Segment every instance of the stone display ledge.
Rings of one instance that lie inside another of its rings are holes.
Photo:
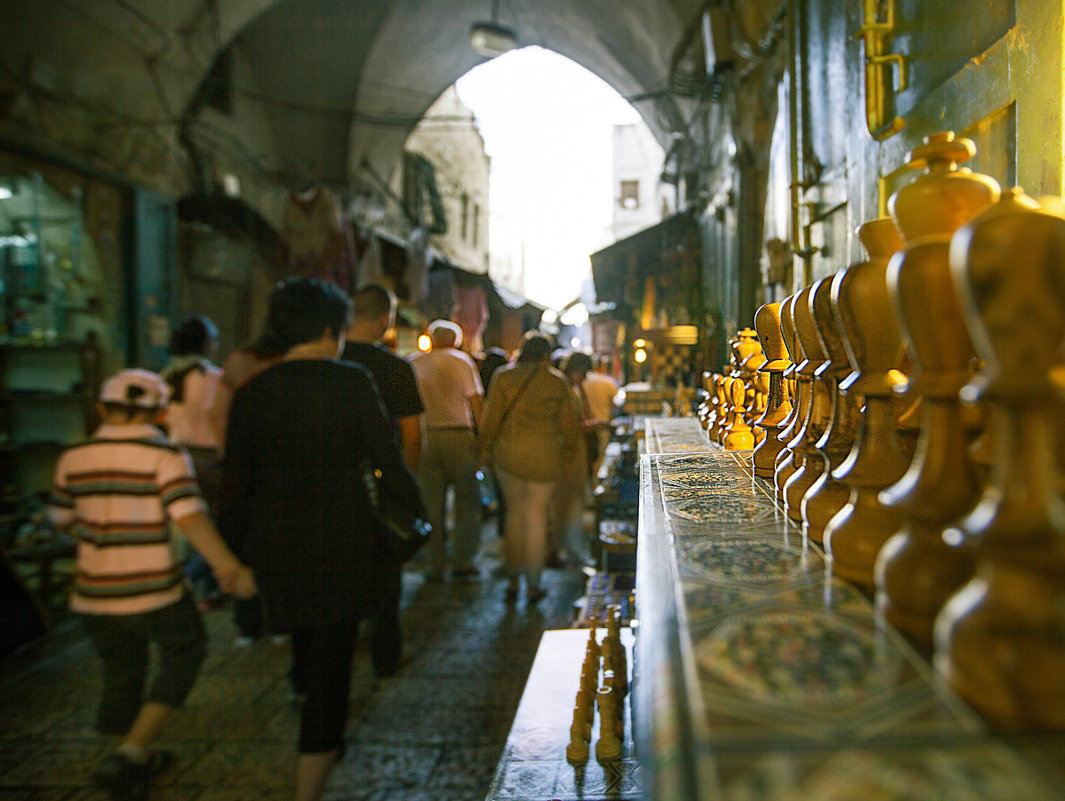
[[[832,577],[823,552],[786,519],[769,483],[753,476],[750,453],[725,453],[711,444],[695,418],[647,418],[641,464],[636,594],[637,632],[633,706],[643,797],[657,801],[748,801],[852,801],[859,799],[1046,801],[1063,798],[1065,739],[1058,735],[1033,735],[1006,740],[991,735],[978,717],[946,688],[924,659],[880,617],[859,590]]]

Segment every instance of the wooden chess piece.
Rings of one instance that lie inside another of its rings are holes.
[[[621,606],[616,604],[612,604],[607,607],[608,617],[608,634],[612,643],[612,650],[619,687],[619,692],[623,698],[628,692],[628,660],[626,650],[621,638]]]
[[[730,420],[722,444],[726,451],[752,450],[754,446],[754,435],[745,418],[745,410],[746,386],[740,377],[727,379],[727,391],[730,402]]]
[[[754,473],[763,478],[772,478],[775,471],[776,460],[784,446],[778,435],[783,429],[785,421],[792,410],[791,402],[787,392],[784,371],[791,365],[785,345],[781,322],[781,303],[769,303],[760,307],[755,316],[755,324],[767,359],[759,369],[759,373],[769,377],[765,410],[755,423],[765,432],[765,436],[755,449],[753,456]]]
[[[946,603],[935,625],[935,664],[956,692],[993,723],[1006,728],[1065,730],[1065,537],[1065,505],[1060,482],[1057,429],[1065,408],[1062,386],[1052,378],[1065,338],[1065,218],[1040,209],[1018,189],[1004,193],[1004,198],[959,231],[952,242],[950,258],[975,347],[983,359],[983,371],[961,391],[966,400],[986,400],[991,410],[995,453],[991,477],[976,508],[959,524],[966,536],[978,543],[976,576]]]
[[[833,471],[841,465],[849,453],[857,432],[858,405],[853,394],[842,394],[839,390],[839,383],[849,375],[852,365],[844,345],[838,319],[834,311],[831,296],[835,286],[845,278],[847,270],[843,269],[832,278],[826,291],[822,289],[813,294],[813,311],[819,340],[828,358],[817,371],[816,380],[823,382],[831,398],[831,408],[828,425],[823,435],[815,444],[815,448],[824,456],[826,467],[803,497],[800,510],[803,522],[803,534],[810,540],[822,544],[826,525],[850,500],[850,487],[832,475]]]
[[[589,629],[589,635],[586,647],[586,654],[588,659],[598,659],[599,653],[599,645],[597,639],[597,628],[594,626]]]
[[[566,748],[566,756],[568,761],[572,763],[580,763],[588,760],[590,751],[589,746],[591,734],[591,724],[586,718],[579,698],[574,707],[572,721],[569,732],[570,740]]]
[[[590,742],[594,715],[594,706],[587,704],[579,691],[575,698],[573,724],[576,728],[577,735],[586,742]]]
[[[970,140],[955,140],[952,134],[936,134],[913,151],[910,166],[929,170],[893,195],[888,205],[907,245],[888,262],[888,285],[903,337],[910,346],[914,368],[904,392],[921,397],[920,433],[912,462],[902,479],[881,492],[880,501],[899,512],[904,523],[880,550],[875,567],[876,603],[886,618],[922,651],[931,651],[933,623],[945,600],[971,577],[974,565],[971,547],[959,538],[944,539],[944,532],[976,503],[980,490],[976,468],[969,457],[958,392],[969,379],[969,364],[975,354],[949,268],[950,239],[955,230],[997,199],[1000,191],[995,180],[956,167],[976,151]]]
[[[811,397],[802,426],[790,446],[794,452],[802,457],[802,463],[786,481],[784,493],[785,510],[788,517],[798,523],[802,523],[801,506],[804,495],[817,480],[826,467],[824,455],[817,449],[816,444],[825,433],[830,419],[831,409],[831,395],[829,386],[817,377],[818,370],[828,359],[817,333],[817,324],[814,317],[814,295],[830,292],[830,279],[821,279],[811,286],[804,303],[802,294],[796,304],[794,313],[796,329],[806,359],[798,367],[797,376],[809,378],[807,387]]]
[[[769,361],[761,350],[760,351],[748,358],[744,365],[751,371],[747,381],[748,387],[747,411],[745,418],[753,434],[756,448],[766,437],[766,430],[757,423],[767,408],[769,391],[769,375],[761,371],[761,367]]]
[[[756,331],[748,326],[737,333],[737,343],[735,347],[738,366],[737,376],[742,380],[745,386],[745,395],[743,405],[743,415],[749,426],[754,418],[752,414],[756,403],[757,393],[754,383],[754,379],[757,374],[757,370],[766,360]]]
[[[786,482],[802,463],[804,457],[793,447],[799,443],[798,435],[809,411],[811,396],[809,384],[812,380],[809,374],[799,375],[799,368],[805,361],[805,354],[794,323],[795,307],[806,302],[809,296],[809,288],[805,288],[782,305],[781,326],[787,348],[793,364],[784,371],[785,378],[794,382],[793,409],[786,426],[778,436],[785,445],[777,459],[774,474],[774,483],[778,499],[783,502]]]
[[[825,527],[824,543],[834,574],[870,592],[874,585],[874,563],[882,545],[901,527],[899,512],[881,504],[878,492],[902,478],[910,462],[898,443],[893,402],[896,387],[906,379],[894,366],[902,343],[888,292],[886,273],[888,260],[903,244],[891,218],[881,218],[859,226],[859,237],[867,250],[868,260],[850,266],[833,285],[832,299],[854,371],[841,382],[841,391],[864,398],[864,408],[859,415],[857,436],[846,459],[833,474],[851,488],[848,502]]]
[[[601,762],[615,761],[620,758],[622,751],[622,742],[617,730],[618,722],[618,708],[612,689],[607,686],[599,687],[597,695],[597,703],[599,712],[600,724],[599,738],[596,743],[595,750],[597,760]]]
[[[723,437],[723,431],[726,421],[728,410],[728,402],[726,397],[724,383],[726,377],[720,373],[715,373],[713,377],[713,388],[715,413],[708,431],[708,438],[712,443],[720,444]]]
[[[702,374],[702,384],[703,390],[707,393],[705,399],[697,406],[697,416],[704,431],[708,431],[711,423],[711,416],[713,413],[713,405],[714,395],[712,391],[712,373],[705,371]]]

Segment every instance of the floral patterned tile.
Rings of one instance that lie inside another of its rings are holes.
[[[679,518],[713,527],[729,526],[776,519],[777,508],[774,502],[760,497],[734,494],[688,494],[667,501],[665,509],[668,518]]]
[[[819,553],[807,548],[793,546],[783,540],[735,535],[710,537],[700,542],[693,541],[685,543],[684,551],[676,554],[678,569],[683,578],[697,578],[716,583],[743,586],[769,586],[803,578],[809,574],[822,572],[824,564]]]
[[[797,707],[853,704],[894,684],[900,672],[902,659],[898,652],[884,645],[870,629],[837,617],[806,610],[782,610],[731,616],[695,646],[695,659],[700,669],[749,699]]]

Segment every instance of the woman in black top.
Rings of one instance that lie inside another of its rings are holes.
[[[360,466],[368,458],[381,472],[385,489],[417,506],[421,500],[370,375],[362,366],[336,361],[350,317],[351,302],[336,286],[314,279],[297,278],[280,283],[271,296],[270,325],[288,348],[284,360],[260,373],[237,391],[230,410],[224,459],[226,507],[222,522],[226,531],[246,534],[245,546],[272,630],[292,634],[294,684],[307,694],[301,717],[297,790],[298,801],[318,799],[342,748],[352,661],[359,619],[374,612],[372,576],[381,557]]]

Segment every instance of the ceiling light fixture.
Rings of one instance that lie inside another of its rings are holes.
[[[491,58],[498,56],[517,47],[517,35],[514,30],[500,24],[498,20],[498,0],[492,0],[492,17],[491,22],[478,22],[471,26],[469,37],[471,47],[480,55]]]

